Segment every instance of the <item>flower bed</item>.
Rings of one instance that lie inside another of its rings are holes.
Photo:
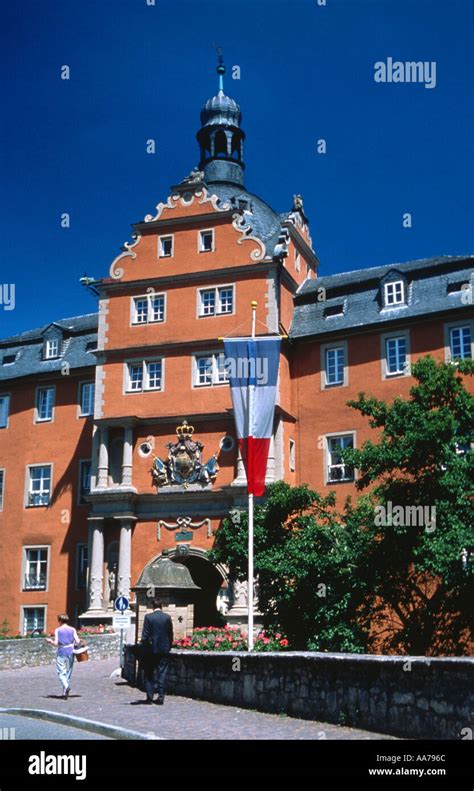
[[[186,649],[206,651],[248,651],[247,634],[241,631],[239,627],[202,627],[194,629],[191,636],[174,641],[173,648]],[[270,634],[263,631],[257,634],[254,644],[254,650],[262,652],[267,651],[282,651],[288,649],[288,641],[281,633]]]
[[[113,626],[100,624],[96,626],[85,626],[81,627],[78,631],[78,636],[82,636],[102,634],[110,634],[114,633]]]

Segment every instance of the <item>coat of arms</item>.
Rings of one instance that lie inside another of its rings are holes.
[[[167,443],[168,453],[168,460],[165,461],[158,457],[154,458],[152,470],[153,483],[158,487],[169,485],[180,485],[186,487],[193,483],[208,484],[214,481],[219,470],[217,456],[213,455],[207,463],[203,464],[202,459],[203,443],[193,439],[194,427],[183,420],[183,424],[177,427],[176,432],[178,440],[174,443]]]

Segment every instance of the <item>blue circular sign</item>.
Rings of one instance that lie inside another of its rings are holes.
[[[129,601],[127,597],[123,596],[119,596],[115,601],[115,609],[120,612],[122,612],[126,611],[129,607]]]

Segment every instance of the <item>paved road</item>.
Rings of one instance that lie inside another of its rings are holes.
[[[167,739],[255,740],[259,739],[281,740],[353,739],[393,739],[394,737],[323,723],[298,719],[172,696],[167,697],[164,706],[151,706],[141,705],[145,695],[117,677],[110,678],[111,673],[117,666],[117,659],[75,663],[71,685],[72,693],[67,701],[62,699],[54,665],[0,671],[0,708],[12,707],[44,709],[102,722]]]
[[[47,722],[29,717],[10,714],[0,714],[0,730],[2,738],[2,744],[4,749],[8,749],[8,744],[5,739],[26,740],[109,740],[108,737],[91,732],[56,723]]]

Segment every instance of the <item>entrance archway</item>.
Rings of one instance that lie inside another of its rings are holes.
[[[177,547],[170,552],[171,559],[179,562],[187,567],[194,582],[201,590],[196,593],[194,612],[194,627],[224,625],[225,619],[217,608],[217,602],[219,591],[227,586],[227,575],[225,569],[221,565],[215,566],[208,560],[205,551],[191,547],[186,547],[186,552],[183,552],[184,547]]]

